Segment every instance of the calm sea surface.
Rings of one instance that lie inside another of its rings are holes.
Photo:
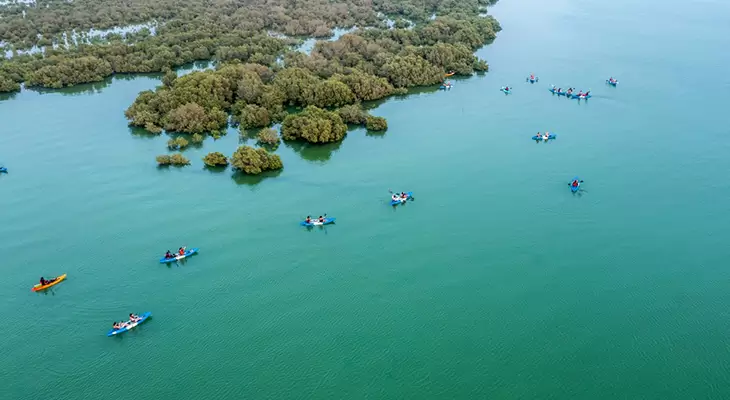
[[[11,172],[0,177],[0,295],[0,379],[4,398],[100,399],[105,398],[166,399],[730,399],[730,269],[727,262],[730,237],[730,131],[728,127],[730,3],[723,1],[504,0],[491,10],[504,27],[495,43],[478,52],[491,63],[490,74],[457,80],[451,92],[425,91],[379,104],[371,113],[388,118],[390,128],[384,135],[352,130],[342,143],[321,147],[283,144],[278,151],[286,167],[279,175],[254,178],[203,169],[201,157],[211,150],[231,154],[240,143],[237,131],[184,152],[193,165],[182,169],[157,169],[153,157],[166,152],[167,136],[149,136],[127,127],[123,112],[140,91],[160,85],[158,76],[117,77],[101,84],[50,92],[25,91],[0,101],[0,159]],[[120,337],[105,337],[112,321],[146,311],[154,313],[150,321]],[[160,254],[183,245],[201,248],[200,254],[178,265],[159,265]],[[549,84],[592,90],[593,99],[580,102],[550,95]],[[308,231],[297,224],[304,215],[337,216],[337,225]],[[40,295],[29,290],[39,277],[68,273],[67,281]],[[416,200],[396,209],[388,206],[388,189],[414,191]],[[576,174],[585,180],[583,192],[572,196],[566,183]],[[556,141],[535,144],[529,136],[547,130],[558,134]],[[616,89],[604,84],[609,75],[620,79]],[[539,75],[539,84],[524,83],[529,73]],[[498,91],[503,84],[515,87],[509,97]]]

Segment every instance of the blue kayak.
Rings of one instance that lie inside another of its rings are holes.
[[[317,219],[312,219],[311,222],[302,221],[300,224],[303,226],[309,226],[307,227],[316,226],[320,226],[334,223],[336,218],[332,217],[324,218],[324,222],[321,222]]]
[[[0,167],[0,173],[7,173],[7,168],[5,167]]]
[[[537,77],[533,78],[535,79],[527,78],[527,81],[531,82],[529,83],[534,83],[538,81],[540,79]]]
[[[587,99],[592,97],[590,94],[586,95],[582,95],[580,96],[575,94],[566,95],[569,97],[567,98],[576,99]]]
[[[538,136],[536,135],[532,137],[532,140],[536,140],[537,141],[542,140],[546,140],[542,135]],[[549,132],[547,140],[551,139],[555,139],[557,137],[556,134],[550,133]]]
[[[413,196],[412,192],[406,192],[406,197],[405,199],[393,200],[391,196],[390,206],[391,205],[396,205],[403,204],[408,200],[412,200]]]
[[[557,91],[554,87],[553,87],[548,90],[554,94],[561,96],[565,96],[566,94],[566,92],[561,92]]]
[[[580,185],[581,185],[579,177],[578,178],[577,176],[573,178],[569,184],[571,191],[571,192],[575,193],[576,192],[580,189]],[[576,182],[577,180],[577,186],[573,186],[573,182]]]
[[[164,257],[160,259],[160,263],[168,263],[177,261],[185,258],[198,252],[200,250],[197,248],[193,248],[191,249],[186,251],[184,255],[177,255],[176,257],[172,258],[166,258]]]
[[[616,87],[618,82],[617,80],[613,82],[609,81],[611,80],[606,80],[606,83],[615,87]]]
[[[146,312],[139,316],[141,319],[136,322],[132,323],[128,322],[126,326],[122,328],[116,330],[112,329],[107,334],[108,337],[114,336],[128,331],[133,329],[147,320],[151,316],[151,312]]]
[[[504,87],[503,86],[500,90],[506,94],[511,94],[511,90],[507,89]]]

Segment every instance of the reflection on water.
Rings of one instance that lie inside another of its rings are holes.
[[[305,160],[318,163],[323,163],[331,159],[332,155],[339,149],[342,144],[342,141],[325,144],[312,144],[296,141],[285,141],[285,146],[291,149]]]
[[[381,139],[385,138],[386,132],[388,131],[376,131],[366,130],[365,136],[370,137]]]
[[[268,178],[273,178],[279,176],[283,170],[270,171],[266,171],[258,175],[249,175],[238,171],[234,172],[231,176],[235,183],[239,185],[245,185],[249,186],[254,187]]]
[[[111,77],[98,82],[76,85],[75,86],[58,89],[44,88],[38,87],[29,88],[27,89],[41,94],[59,93],[64,96],[75,96],[97,94],[101,93],[103,89],[111,83]]]
[[[129,126],[128,128],[130,135],[136,138],[148,140],[152,140],[156,139],[161,135],[155,134],[143,128],[135,126]]]
[[[229,166],[212,166],[204,165],[203,169],[212,174],[220,174],[226,171],[228,167]]]

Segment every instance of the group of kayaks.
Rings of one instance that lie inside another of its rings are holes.
[[[109,337],[118,335],[133,329],[147,320],[151,316],[151,312],[146,312],[136,316],[130,313],[130,318],[128,321],[119,323],[115,322],[112,329],[107,334]],[[198,253],[199,249],[197,248],[186,249],[185,247],[180,247],[180,253],[169,256],[170,252],[165,256],[160,259],[160,263],[169,263],[178,261],[186,258],[194,254]],[[39,292],[50,288],[60,283],[66,279],[67,273],[54,278],[46,280],[41,277],[41,283],[37,284],[30,289],[34,292]]]
[[[581,91],[575,92],[575,89],[571,88],[567,90],[563,91],[562,88],[556,88],[553,84],[552,87],[548,90],[552,93],[559,96],[565,96],[571,99],[587,99],[591,97],[590,90],[585,92]]]
[[[309,228],[317,226],[323,226],[336,223],[336,218],[332,217],[328,217],[326,213],[322,216],[321,214],[318,218],[312,218],[311,216],[307,216],[304,220],[300,222],[300,226],[304,226]],[[392,206],[397,206],[405,203],[410,200],[413,200],[413,192],[408,192],[392,193],[389,204]]]

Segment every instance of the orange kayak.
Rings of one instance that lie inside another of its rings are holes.
[[[50,283],[46,284],[47,285],[36,284],[31,290],[35,292],[44,290],[59,283],[65,279],[67,275],[68,274],[64,274],[60,276],[59,276],[54,280]]]
[[[456,72],[451,72],[444,75],[446,77],[450,77],[456,74],[454,73]]]

